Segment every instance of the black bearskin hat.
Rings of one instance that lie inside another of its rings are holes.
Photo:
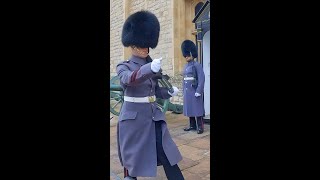
[[[159,37],[160,27],[159,21],[155,15],[148,11],[138,11],[128,17],[123,26],[122,35],[122,44],[126,47],[134,45],[135,46],[142,48],[150,48],[148,47],[154,48],[157,46]]]
[[[182,43],[181,47],[182,53],[184,57],[189,56],[190,56],[190,52],[191,54],[194,58],[197,58],[198,54],[197,52],[197,48],[194,43],[190,40],[186,40]]]

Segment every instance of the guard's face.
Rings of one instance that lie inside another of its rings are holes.
[[[193,58],[192,56],[191,56],[185,56],[186,61],[189,62],[194,59]]]
[[[133,46],[134,47],[130,47],[132,48],[132,53],[137,56],[139,57],[146,58],[148,56],[149,52],[149,48],[141,48]]]

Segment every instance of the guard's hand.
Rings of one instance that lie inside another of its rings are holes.
[[[151,70],[155,73],[159,72],[159,71],[161,67],[162,57],[158,59],[154,59],[151,63]]]
[[[179,90],[177,87],[174,86],[172,87],[174,91],[175,92],[171,93],[168,91],[168,94],[172,96],[176,96],[178,94]]]
[[[200,97],[202,95],[196,92],[195,95],[195,97]]]

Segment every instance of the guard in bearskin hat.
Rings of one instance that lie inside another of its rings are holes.
[[[150,12],[146,11],[139,11],[128,17],[123,26],[122,37],[122,42],[125,47],[130,47],[132,56],[126,61],[122,62],[117,65],[117,74],[124,92],[124,102],[120,112],[117,130],[118,140],[118,152],[120,161],[124,169],[124,173],[125,179],[137,179],[137,177],[156,177],[157,173],[157,165],[163,165],[166,175],[169,180],[180,180],[184,179],[177,163],[183,159],[168,130],[166,122],[165,115],[156,104],[156,98],[167,99],[178,94],[178,88],[173,87],[174,91],[170,93],[167,88],[159,87],[157,78],[161,69],[161,58],[152,60],[149,55],[149,48],[155,48],[158,43],[160,29],[160,25],[156,16]]]
[[[185,58],[187,62],[184,68],[183,76],[184,74],[183,87],[184,100],[183,107],[183,114],[189,118],[189,127],[183,129],[186,131],[197,130],[198,135],[199,134],[203,133],[204,129],[204,124],[203,120],[204,112],[204,102],[203,96],[205,79],[204,72],[202,67],[199,63],[193,60],[198,57],[197,49],[194,43],[190,40],[185,40],[181,46],[182,53]]]

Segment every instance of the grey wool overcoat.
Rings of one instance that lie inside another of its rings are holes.
[[[128,169],[130,176],[139,177],[156,177],[158,164],[157,159],[155,126],[155,121],[162,121],[162,140],[164,151],[171,165],[174,165],[183,159],[177,147],[168,131],[164,113],[157,106],[155,102],[149,103],[137,103],[125,101],[120,112],[118,126],[118,152],[121,164]],[[132,56],[129,60],[122,62],[117,65],[117,73],[120,78],[120,83],[124,91],[124,96],[135,97],[143,97],[155,95],[158,98],[167,99],[171,97],[168,93],[168,89],[163,87],[159,87],[157,78],[155,78],[156,74],[151,71],[151,63],[147,63],[145,59],[136,56]]]
[[[203,116],[205,112],[204,111],[204,102],[203,98],[204,92],[204,88],[205,78],[202,66],[197,62],[192,60],[185,65],[183,73],[184,77],[192,77],[194,76],[192,68],[194,67],[198,78],[198,86],[196,87],[192,84],[192,80],[183,80],[183,94],[184,98],[183,109],[183,114],[188,117],[196,117]],[[202,95],[199,97],[195,97],[196,92],[200,94]]]

